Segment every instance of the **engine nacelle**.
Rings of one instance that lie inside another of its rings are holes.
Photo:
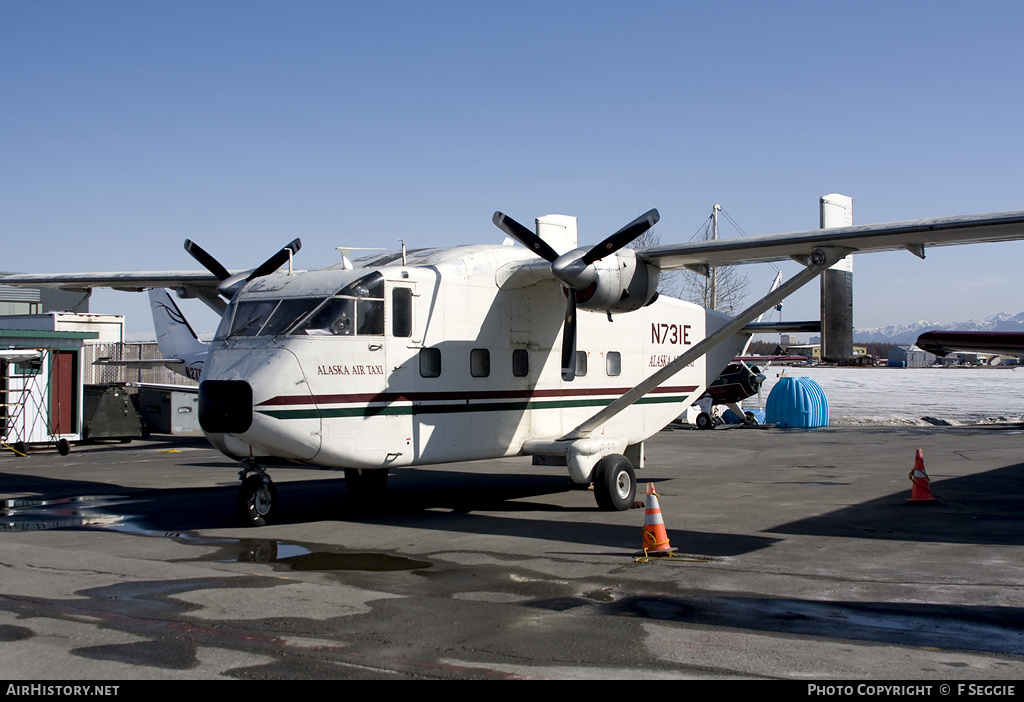
[[[591,264],[596,275],[592,283],[577,294],[577,306],[584,309],[618,313],[635,311],[650,303],[657,293],[660,269],[638,259],[632,249],[622,249],[612,255]]]

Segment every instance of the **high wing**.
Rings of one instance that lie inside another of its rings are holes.
[[[111,289],[130,292],[139,292],[154,288],[165,288],[186,291],[186,296],[199,298],[208,303],[219,299],[218,286],[222,280],[206,271],[160,271],[158,272],[111,272],[56,274],[15,274],[0,278],[5,284],[43,288],[55,288],[67,290],[89,290],[95,288]],[[223,310],[223,305],[219,305],[216,309]]]
[[[761,314],[848,254],[906,249],[923,259],[926,247],[960,244],[1024,240],[1024,211],[1018,211],[928,219],[873,225],[812,230],[792,233],[654,247],[637,250],[637,258],[664,269],[687,268],[705,273],[708,266],[793,259],[806,267],[777,289],[734,317],[732,321],[694,346],[562,437],[563,442],[587,438],[604,423],[704,354],[724,337],[739,332]]]
[[[109,288],[122,291],[139,292],[148,289],[175,289],[182,298],[198,298],[220,314],[224,312],[228,300],[249,281],[272,273],[286,262],[291,262],[292,257],[301,247],[301,240],[296,238],[257,267],[247,271],[229,271],[207,252],[189,239],[184,241],[184,249],[206,268],[208,272],[185,271],[157,272],[120,272],[65,274],[17,274],[0,278],[5,284],[75,290],[90,290],[94,288]]]
[[[888,251],[906,249],[923,259],[927,247],[961,244],[1008,241],[1024,238],[1024,210],[918,220],[880,224],[812,230],[785,234],[773,234],[734,239],[718,240],[656,246],[637,250],[639,258],[666,270],[688,268],[702,272],[705,266],[773,261],[793,259],[803,263],[815,248],[826,246],[849,249],[851,253]]]
[[[60,274],[16,274],[3,277],[5,284],[31,285],[35,287],[83,290],[94,288],[105,288],[133,292],[140,292],[152,288],[170,288],[189,287],[195,289],[207,289],[216,294],[219,279],[209,273],[200,271],[160,271],[156,272],[111,272]]]

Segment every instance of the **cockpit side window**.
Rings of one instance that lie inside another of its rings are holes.
[[[378,336],[384,334],[384,281],[380,273],[375,272],[348,285],[332,297],[324,301],[310,314],[290,332],[294,334],[348,336],[353,334]]]
[[[315,312],[298,328],[297,333],[311,335],[324,335],[349,336],[354,334],[354,301],[347,298],[331,298]]]

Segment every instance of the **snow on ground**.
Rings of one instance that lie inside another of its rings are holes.
[[[830,426],[853,425],[925,425],[947,423],[952,425],[1024,422],[1024,367],[1017,370],[1007,367],[985,368],[874,368],[786,367],[776,366],[767,368],[761,395],[765,403],[780,374],[810,377],[820,385],[828,401]],[[746,408],[758,407],[756,395],[743,403]]]

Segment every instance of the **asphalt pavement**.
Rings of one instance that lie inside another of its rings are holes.
[[[396,470],[381,498],[356,499],[338,472],[296,467],[271,467],[280,503],[280,523],[260,528],[239,527],[235,520],[238,466],[195,437],[76,447],[67,456],[41,449],[24,458],[0,452],[0,677],[15,680],[292,679],[574,679],[1013,680],[1024,677],[1024,426],[994,425],[971,428],[887,428],[666,430],[649,441],[638,493],[654,484],[674,555],[643,559],[645,509],[599,512],[591,492],[570,486],[564,469],[532,466],[526,458]],[[909,502],[916,449],[922,449],[933,502]]]

